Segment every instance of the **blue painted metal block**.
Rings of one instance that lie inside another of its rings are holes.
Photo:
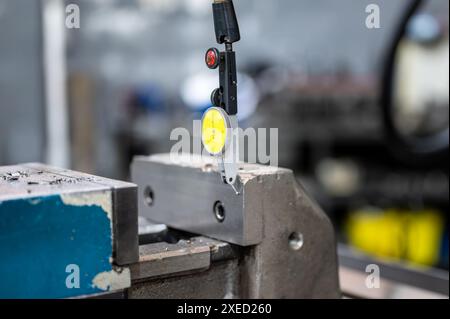
[[[82,296],[120,290],[130,286],[130,270],[123,264],[136,262],[138,258],[137,225],[136,194],[135,185],[66,170],[52,168],[38,164],[0,167],[0,298],[61,298]],[[130,203],[127,209],[125,203]]]

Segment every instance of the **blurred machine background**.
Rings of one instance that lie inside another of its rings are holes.
[[[434,157],[408,153],[396,144],[385,125],[382,98],[387,55],[409,1],[369,0],[362,1],[296,0],[236,0],[235,4],[244,40],[236,45],[238,53],[240,120],[241,127],[279,128],[279,166],[293,169],[300,180],[333,220],[340,241],[377,258],[448,270],[448,218],[449,210],[448,153]],[[112,178],[129,180],[129,165],[134,155],[168,152],[173,144],[169,137],[173,127],[190,127],[209,105],[209,95],[218,79],[204,68],[203,54],[214,40],[209,0],[87,0],[57,1],[0,0],[0,165],[28,162],[43,162]],[[448,143],[449,77],[449,1],[430,0],[413,16],[396,52],[394,85],[395,121],[401,134],[424,136],[444,131]],[[72,2],[80,7],[81,28],[75,29],[54,28],[65,18],[64,7]],[[366,6],[371,3],[379,4],[381,14],[381,29],[369,29],[365,26]]]

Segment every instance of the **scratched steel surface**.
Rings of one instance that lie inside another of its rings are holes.
[[[131,185],[131,184],[78,172],[52,167],[37,163],[25,164],[0,167],[0,201],[8,199],[40,196],[65,193],[72,193],[82,191],[106,190],[112,187]]]
[[[125,288],[130,284],[129,271],[125,268],[119,271],[113,264],[113,204],[111,186],[114,181],[70,171],[47,167],[40,164],[27,164],[15,166],[0,167],[0,255],[2,259],[0,265],[0,298],[59,298],[86,295]],[[73,265],[80,269],[77,277]]]

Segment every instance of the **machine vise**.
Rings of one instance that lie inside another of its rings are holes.
[[[333,228],[328,218],[297,182],[291,170],[266,166],[240,163],[236,184],[240,191],[238,195],[217,177],[218,166],[211,159],[187,155],[176,156],[167,154],[135,158],[131,166],[133,184],[36,164],[0,167],[0,253],[3,257],[0,267],[0,297],[15,298],[119,297],[129,298],[340,298],[336,249]]]

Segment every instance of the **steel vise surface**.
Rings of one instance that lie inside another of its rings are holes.
[[[239,279],[239,298],[340,298],[338,275],[336,247],[333,227],[326,215],[306,193],[304,189],[296,180],[291,170],[281,168],[250,164],[240,163],[237,185],[238,194],[221,180],[217,171],[217,166],[212,159],[189,155],[177,156],[166,154],[147,157],[136,157],[132,164],[132,181],[138,185],[138,200],[139,214],[157,223],[162,223],[176,229],[213,238],[236,245],[242,253],[238,265]]]

